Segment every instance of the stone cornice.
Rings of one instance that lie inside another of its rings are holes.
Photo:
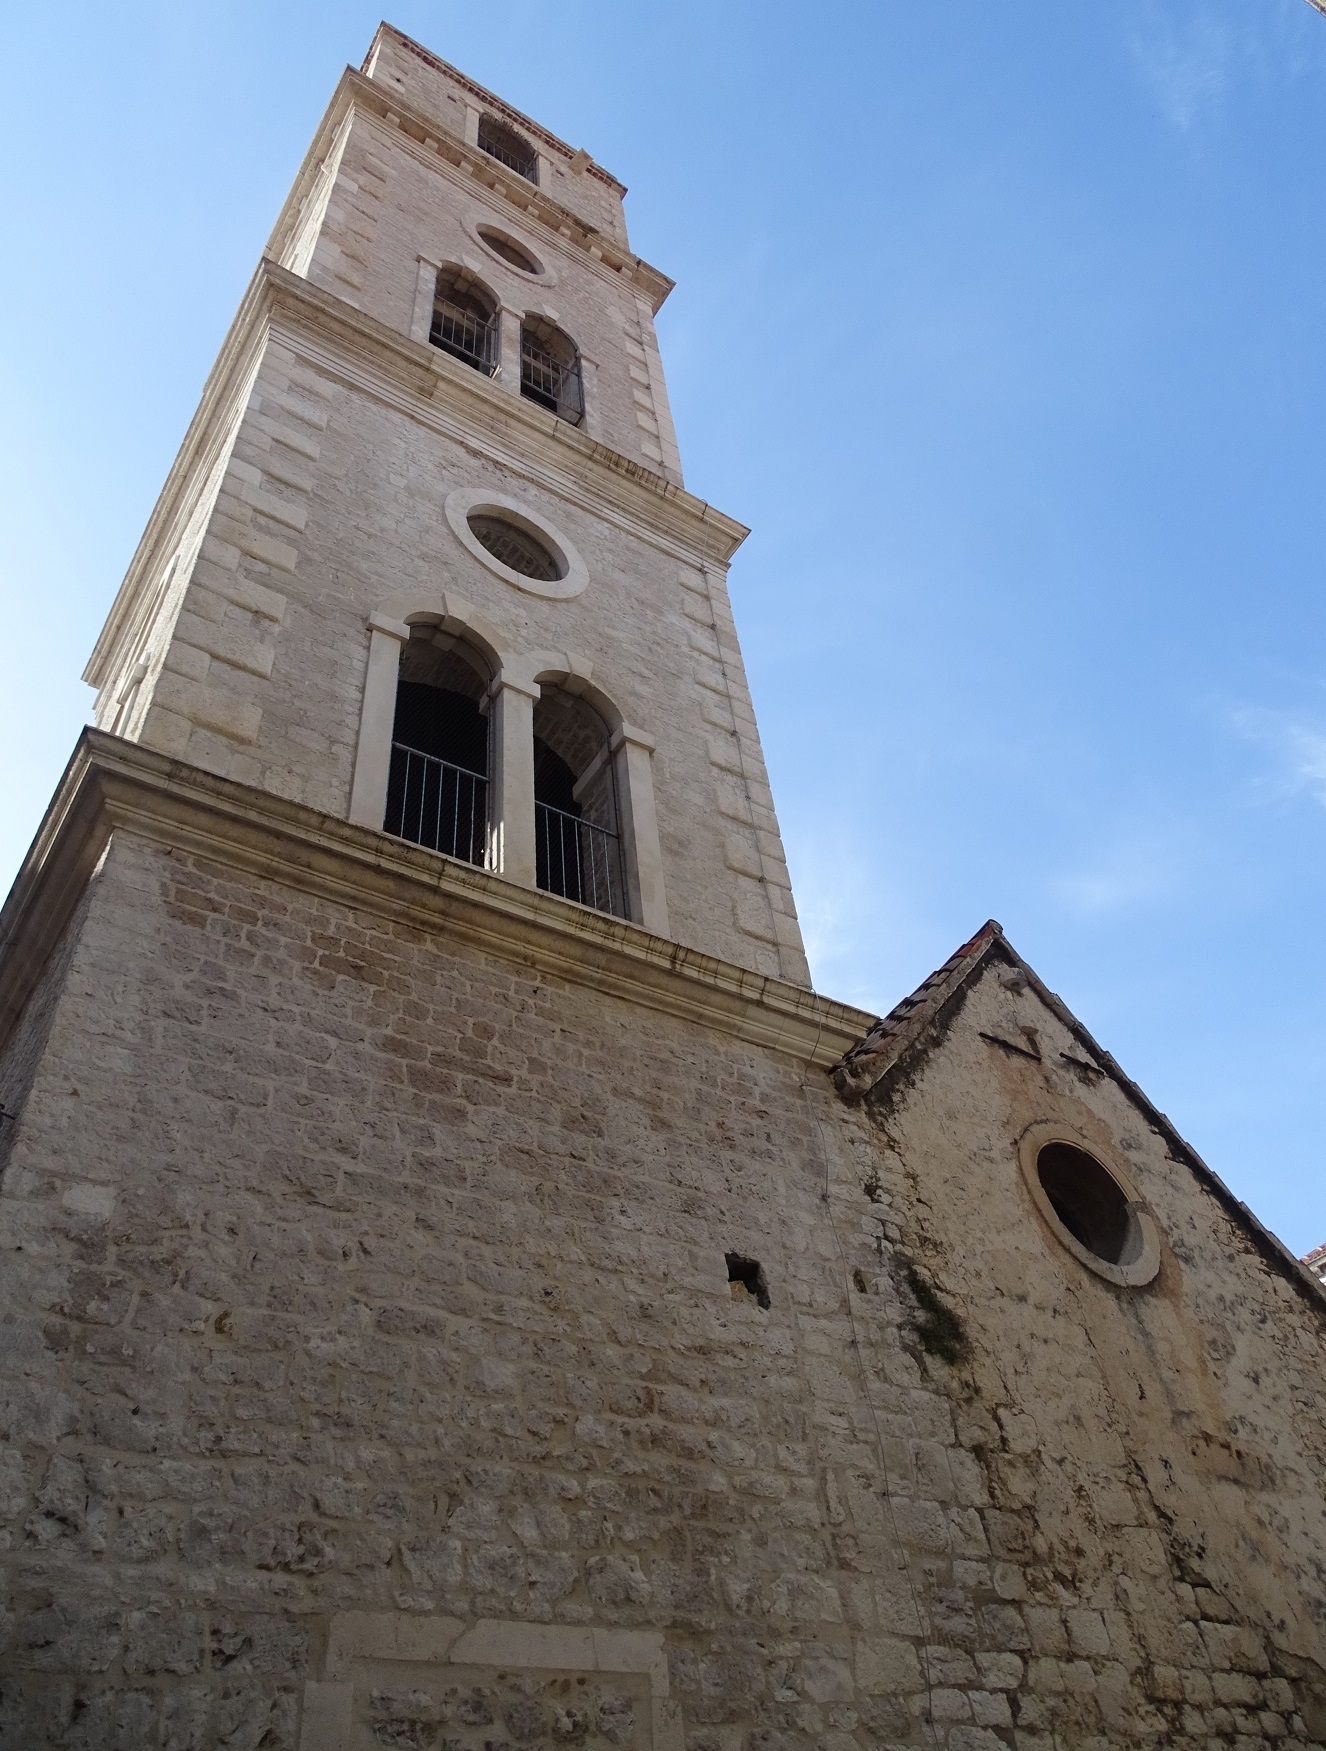
[[[171,540],[177,541],[211,462],[225,448],[265,341],[274,328],[324,370],[524,476],[676,555],[701,557],[725,566],[749,530],[695,496],[423,342],[417,342],[265,258],[251,281],[202,393],[201,401],[83,675],[99,688],[112,672],[122,641],[137,627],[143,590]]]
[[[90,728],[81,737],[0,917],[0,1045],[9,1037],[114,833],[127,832],[442,937],[477,947],[525,969],[572,982],[826,1069],[871,1028],[874,1016],[651,935],[643,929],[162,756]]]
[[[432,69],[439,71],[459,87],[480,100],[489,111],[536,137],[553,152],[573,161],[577,151],[547,129],[494,94],[393,26],[384,22],[379,27],[364,63],[367,67],[381,38],[388,34],[410,54]],[[628,192],[626,186],[600,165],[590,160],[585,172],[611,187],[622,197]]]
[[[540,223],[561,243],[576,247],[591,265],[612,284],[627,282],[647,298],[656,313],[676,283],[613,239],[488,154],[472,146],[375,81],[347,67],[342,76],[275,225],[265,253],[280,260],[297,226],[340,124],[355,108],[390,127],[398,141],[422,163],[459,169],[468,180],[500,196],[515,209],[521,224]]]
[[[661,475],[614,450],[532,402],[518,396],[427,342],[418,342],[273,263],[265,262],[260,270],[268,282],[272,324],[288,342],[298,334],[322,368],[488,457],[653,543],[666,546],[680,558],[704,557],[725,566],[750,530]]]

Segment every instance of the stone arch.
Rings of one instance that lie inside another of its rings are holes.
[[[485,710],[490,692],[512,655],[502,636],[462,598],[447,592],[423,592],[393,596],[368,616],[369,650],[348,816],[350,821],[379,830],[383,828],[391,779],[392,745],[403,651],[409,641],[431,630],[445,643],[460,647],[483,683],[480,693]],[[474,692],[462,686],[458,691]]]
[[[555,691],[580,702],[602,722],[607,735],[601,764],[589,761],[576,775],[576,786],[584,805],[596,811],[599,821],[613,816],[620,844],[627,916],[659,936],[669,935],[652,771],[653,739],[629,724],[615,698],[594,680],[590,663],[572,653],[542,651],[531,653],[523,660],[530,678],[542,691]]]
[[[435,279],[428,337],[430,344],[489,376],[497,371],[500,355],[499,300],[478,274],[467,266],[456,263],[445,263],[438,268]]]
[[[403,594],[388,599],[367,618],[370,645],[348,819],[379,831],[383,829],[391,771],[392,737],[403,646],[422,631],[441,636],[448,649],[458,646],[483,666],[485,686],[480,705],[489,716],[487,868],[527,887],[541,886],[536,845],[535,710],[546,692],[572,702],[563,719],[562,756],[568,766],[579,765],[570,782],[593,801],[590,825],[615,832],[620,846],[620,903],[598,908],[621,913],[657,935],[669,935],[652,775],[653,740],[627,722],[616,700],[593,679],[590,663],[566,651],[519,652],[462,598],[449,592]],[[577,711],[598,718],[604,732],[592,751],[575,742],[572,719]],[[612,805],[610,822],[604,804],[610,796]]]
[[[554,320],[531,309],[522,317],[520,325],[520,394],[573,425],[580,425],[586,415],[581,357],[577,344]]]

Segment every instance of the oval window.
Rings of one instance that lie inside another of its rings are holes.
[[[1134,1263],[1142,1250],[1142,1236],[1129,1198],[1106,1168],[1084,1150],[1058,1140],[1040,1149],[1036,1165],[1038,1179],[1059,1221],[1078,1243],[1106,1263],[1125,1266]]]
[[[1027,1128],[1016,1147],[1024,1181],[1043,1221],[1059,1243],[1095,1274],[1120,1287],[1139,1287],[1153,1281],[1161,1267],[1161,1235],[1128,1163],[1110,1156],[1109,1167],[1086,1145],[1086,1140],[1055,1121],[1038,1121]]]
[[[536,276],[542,273],[542,265],[524,248],[510,237],[488,226],[477,226],[477,235],[490,250],[510,265],[523,272]]]
[[[567,574],[557,559],[532,532],[511,521],[486,513],[476,512],[467,517],[467,524],[475,538],[493,558],[523,577],[542,582],[555,582]]]

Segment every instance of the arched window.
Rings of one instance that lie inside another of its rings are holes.
[[[447,265],[438,271],[429,339],[432,344],[488,375],[495,373],[499,356],[498,302],[477,277],[461,266]]]
[[[537,186],[538,180],[538,156],[535,147],[512,129],[489,115],[482,115],[479,120],[478,131],[479,148]]]
[[[527,314],[521,325],[520,393],[574,425],[580,425],[585,413],[579,352],[574,343],[558,328],[543,318]]]
[[[416,626],[401,648],[384,828],[385,832],[480,866],[488,862],[489,773],[488,724],[479,707],[488,682],[477,657],[450,635],[432,626]]]
[[[607,726],[586,701],[545,683],[533,714],[536,857],[537,887],[618,917],[627,915],[622,866],[614,769]]]

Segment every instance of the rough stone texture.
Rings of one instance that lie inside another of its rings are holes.
[[[722,574],[738,530],[632,456],[653,325],[569,222],[616,193],[582,168],[551,295],[598,365],[600,434],[575,434],[408,338],[424,249],[453,250],[489,196],[379,110],[397,74],[410,105],[439,114],[465,83],[385,32],[363,89],[324,136],[278,239],[288,268],[259,277],[95,657],[100,724],[149,748],[60,797],[0,930],[0,1101],[0,1320],[0,1747],[359,1750],[375,1745],[657,1751],[869,1751],[880,1745],[1023,1751],[1326,1744],[1325,1303],[998,940],[883,1024],[838,1093],[808,1029],[845,1012],[765,976],[807,977]],[[455,591],[515,651],[574,651],[628,720],[657,742],[653,773],[673,935],[724,965],[464,866],[464,883],[421,849],[404,860],[433,905],[398,899],[385,840],[345,822],[373,609]],[[1061,1125],[1129,1179],[1161,1234],[1160,1272],[1142,1288],[1108,1284],[1073,1253],[1023,1174],[1018,1141],[1042,1124]],[[461,484],[521,497],[564,530],[589,561],[585,595],[553,603],[501,583],[450,535],[443,502]],[[763,1267],[768,1309],[727,1278],[729,1254]]]
[[[89,900],[6,1171],[6,1500],[11,1624],[1,1744],[288,1744],[340,1613],[660,1629],[688,1743],[997,1744],[1319,1741],[1322,1736],[1322,1308],[1273,1269],[1210,1192],[1167,1155],[1113,1081],[1057,1069],[1055,1023],[989,974],[946,1021],[929,1055],[855,1107],[790,1058],[120,833]],[[1014,1143],[1027,1122],[1057,1116],[1128,1156],[1166,1235],[1162,1276],[1141,1292],[1101,1284],[1044,1229],[1020,1183]],[[446,1674],[357,1691],[365,1742],[442,1742]],[[919,1279],[961,1320],[968,1353],[954,1366],[927,1354]],[[723,1262],[731,1250],[765,1265],[773,1305],[732,1297]],[[981,1037],[1035,1024],[1046,1060],[1033,1066]]]
[[[707,507],[666,485],[654,435],[672,432],[651,314],[637,287],[555,230],[530,237],[550,276],[536,283],[482,247],[473,228],[485,220],[515,234],[521,227],[496,194],[372,114],[352,106],[328,145],[322,177],[278,253],[311,284],[418,354],[399,381],[369,342],[353,352],[321,306],[282,310],[256,339],[251,363],[208,402],[191,437],[198,456],[169,482],[88,676],[98,684],[97,725],[208,770],[345,817],[348,810],[368,654],[367,616],[391,600],[424,603],[453,592],[514,651],[570,652],[626,720],[651,740],[666,899],[673,939],[760,972],[809,984],[795,906],[725,582],[727,552]],[[473,266],[508,309],[552,314],[587,357],[588,438],[520,397],[512,360],[494,382],[423,342],[411,343],[421,256]],[[574,601],[545,601],[497,578],[461,545],[446,521],[445,500],[457,488],[494,490],[561,528],[588,562],[590,587]],[[385,35],[389,64],[429,72],[393,32]],[[646,482],[632,498],[622,482]]]
[[[508,107],[387,25],[379,33],[364,69],[373,80],[395,90],[449,133],[465,139],[467,135],[464,113],[467,106],[506,120],[538,146],[551,163],[553,182],[543,190],[561,205],[625,243],[621,186],[600,176],[579,174],[570,168],[571,153],[564,144]]]

